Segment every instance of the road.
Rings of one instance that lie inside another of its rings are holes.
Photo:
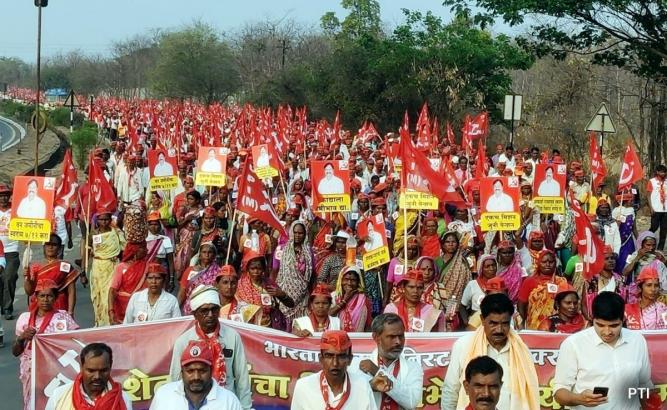
[[[21,139],[25,137],[26,133],[25,129],[21,126],[15,122],[9,119],[4,117],[0,117],[0,152],[8,149],[17,144]]]
[[[16,320],[8,321],[0,318],[4,331],[4,339],[5,347],[0,349],[0,396],[2,400],[0,408],[9,410],[22,409],[23,404],[22,389],[18,376],[18,368],[19,360],[11,355],[11,345],[14,340]],[[77,301],[75,311],[75,319],[82,328],[92,327],[94,323],[93,311],[88,288],[84,288],[77,282]],[[22,278],[23,266],[19,270],[19,278],[16,299],[14,306],[16,316],[27,310],[27,299],[23,289]],[[75,234],[73,250],[65,250],[65,260],[73,263],[74,259],[78,258],[80,237],[77,227],[72,227]],[[33,245],[33,253],[36,259],[41,256],[41,246]]]

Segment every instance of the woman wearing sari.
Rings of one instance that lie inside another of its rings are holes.
[[[636,278],[640,271],[645,267],[651,264],[655,264],[660,277],[664,277],[667,269],[662,261],[657,257],[659,256],[656,250],[657,240],[656,235],[650,231],[643,231],[638,237],[635,243],[636,251],[629,255],[627,259],[627,264],[623,269],[622,273],[625,278],[625,282],[628,288],[627,303],[635,303],[639,293],[637,289]]]
[[[195,233],[199,228],[198,218],[200,217],[201,205],[201,196],[198,191],[192,190],[186,193],[186,203],[180,207],[176,215],[178,230],[178,242],[174,254],[174,262],[177,278],[181,279],[185,271],[189,266],[191,258],[194,252],[192,245],[192,240]]]
[[[575,289],[569,283],[565,282],[559,285],[554,301],[554,305],[556,313],[543,320],[538,327],[539,330],[555,333],[566,333],[568,334],[575,333],[587,327],[587,322],[583,315],[579,312],[580,300],[579,295]]]
[[[219,317],[223,319],[246,323],[252,323],[254,317],[261,307],[257,305],[252,305],[240,300],[235,296],[238,288],[238,277],[233,266],[229,265],[224,265],[219,270],[216,279],[216,286],[220,300],[220,310]]]
[[[287,321],[288,329],[291,329],[291,323],[295,318],[303,316],[307,313],[309,293],[315,281],[314,268],[314,262],[312,254],[307,238],[307,229],[306,224],[302,221],[295,221],[289,229],[290,239],[284,248],[280,260],[280,264],[276,280],[278,287],[284,291],[294,303],[293,308],[281,303],[280,308],[284,315]]]
[[[497,260],[497,276],[502,278],[507,288],[507,293],[513,303],[517,304],[519,292],[523,277],[527,275],[525,270],[522,266],[521,257],[516,251],[515,245],[511,242],[503,239],[498,245]]]
[[[149,251],[145,240],[141,242],[134,242],[128,243],[123,251],[123,257],[121,262],[116,267],[109,289],[109,315],[112,324],[122,324],[124,320],[127,306],[132,295],[146,287],[146,275],[148,264],[155,256],[160,245],[159,241],[155,241]]]
[[[190,266],[184,271],[180,281],[180,287],[177,296],[180,305],[184,315],[190,315],[192,312],[190,305],[190,298],[193,290],[200,285],[215,286],[218,273],[220,268],[216,261],[216,249],[214,245],[210,243],[202,243],[199,248],[197,262],[194,266]]]
[[[329,247],[327,255],[322,258],[316,265],[317,277],[317,282],[326,284],[330,289],[332,291],[336,289],[340,273],[345,264],[347,239],[350,238],[350,234],[341,228],[333,237],[333,244]]]
[[[118,257],[126,243],[123,232],[117,228],[111,226],[111,212],[105,209],[97,209],[97,228],[92,230],[91,235],[89,235],[89,245],[92,249],[93,257],[90,273],[90,292],[95,315],[95,326],[106,326],[110,324],[108,297],[111,280],[116,267],[119,262]]]
[[[459,235],[455,232],[448,231],[443,235],[443,245],[442,246],[443,254],[440,258],[436,259],[436,264],[440,271],[440,277],[438,281],[442,283],[448,296],[449,302],[454,308],[454,314],[458,313],[464,289],[472,277],[469,265],[464,253],[459,244]],[[447,318],[448,321],[456,320],[450,312]]]
[[[58,285],[50,279],[42,279],[37,282],[35,289],[35,296],[36,302],[29,311],[21,314],[16,323],[16,338],[12,347],[12,354],[16,357],[20,356],[19,377],[23,387],[24,409],[31,409],[31,378],[32,360],[31,341],[36,334],[46,334],[78,329],[79,327],[70,314],[63,310],[56,309],[54,305],[58,292]]]
[[[461,301],[461,305],[465,308],[467,314],[471,315],[480,310],[480,305],[481,301],[487,293],[488,281],[496,277],[497,271],[497,263],[494,256],[489,254],[480,256],[478,263],[477,277],[469,282],[465,287]]]
[[[406,261],[404,248],[401,247],[400,252],[393,258],[390,261],[386,278],[387,282],[387,292],[384,294],[386,299],[384,304],[397,301],[400,297],[400,289],[397,285],[408,270],[413,269],[419,255],[419,245],[415,235],[407,235],[407,259]]]
[[[365,294],[365,287],[362,274],[356,266],[345,266],[337,277],[336,290],[332,294],[333,300],[333,304],[329,311],[329,316],[336,316],[340,319],[341,325],[341,329],[347,332],[364,332],[369,328],[371,320],[371,306],[370,301]]]
[[[554,299],[559,287],[562,284],[567,282],[565,278],[556,275],[556,257],[554,252],[545,248],[537,258],[536,263],[535,273],[524,280],[520,289],[518,303],[518,309],[524,321],[526,329],[533,330],[537,330],[542,321],[555,313],[554,306]]]
[[[621,244],[614,272],[622,272],[627,262],[627,257],[635,251],[635,244],[633,239],[636,232],[635,223],[635,210],[632,204],[633,198],[633,194],[629,193],[616,195],[618,206],[613,209],[612,214],[612,218],[617,222],[620,236]]]
[[[286,331],[287,327],[286,321],[284,316],[280,309],[280,303],[284,304],[289,307],[293,307],[294,303],[268,276],[266,268],[266,260],[264,255],[251,251],[246,254],[241,268],[246,271],[241,275],[236,293],[237,299],[250,305],[261,307],[249,323],[265,327],[270,327],[279,330]]]
[[[28,267],[25,268],[24,277],[24,289],[29,299],[29,304],[31,308],[36,306],[37,300],[34,296],[36,284],[41,280],[52,280],[57,286],[57,297],[54,302],[54,309],[59,310],[66,310],[70,315],[74,316],[74,309],[76,301],[76,280],[79,276],[78,272],[68,263],[61,260],[58,257],[62,248],[62,240],[57,234],[51,234],[49,241],[45,243],[43,247],[44,263],[33,263]]]
[[[341,323],[339,318],[330,315],[330,309],[332,305],[332,297],[326,285],[318,284],[308,298],[308,314],[301,317],[295,318],[292,324],[292,333],[300,337],[308,337],[316,333],[324,332],[328,330],[341,330]]]
[[[611,215],[611,207],[609,203],[606,199],[599,199],[596,211],[596,219],[595,221],[598,225],[601,238],[605,243],[607,245],[611,246],[614,253],[619,253],[621,248],[621,238],[618,224]]]
[[[436,308],[444,311],[446,309],[447,293],[443,284],[438,282],[439,274],[434,258],[427,256],[420,256],[415,263],[415,268],[421,272],[423,276],[425,288],[422,297],[422,302],[431,304]]]
[[[424,220],[424,226],[421,238],[421,255],[433,258],[438,258],[441,254],[441,248],[438,233],[438,217],[426,217]]]
[[[626,326],[628,329],[639,330],[660,330],[667,329],[667,305],[659,301],[660,291],[659,274],[655,267],[649,265],[643,268],[636,280],[638,296],[637,302],[627,304],[625,308]]]
[[[385,306],[384,313],[394,313],[400,316],[403,322],[406,332],[441,332],[445,330],[445,318],[443,312],[430,304],[422,302],[422,297],[424,289],[424,282],[422,273],[416,269],[412,269],[405,274],[398,285],[403,288],[402,295],[398,301]]]
[[[591,319],[591,313],[592,303],[594,299],[599,293],[607,291],[614,292],[622,296],[625,300],[627,297],[624,284],[624,278],[613,271],[616,265],[616,255],[610,246],[606,244],[604,252],[605,262],[602,271],[585,283],[584,288],[582,304],[582,312],[587,319]]]

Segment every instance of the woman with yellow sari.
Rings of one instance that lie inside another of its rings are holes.
[[[90,291],[95,317],[95,326],[107,326],[111,324],[108,312],[109,312],[108,297],[111,280],[115,269],[119,262],[119,256],[126,242],[123,232],[115,227],[111,226],[111,212],[105,209],[97,209],[97,228],[94,228],[89,236],[89,246],[92,250],[93,257],[90,272]]]
[[[536,260],[535,272],[524,280],[519,291],[518,304],[518,310],[524,320],[526,329],[537,330],[542,322],[549,317],[556,313],[555,308],[555,297],[560,286],[564,286],[567,282],[565,278],[557,276],[556,267],[556,257],[554,252],[545,248],[539,254]]]

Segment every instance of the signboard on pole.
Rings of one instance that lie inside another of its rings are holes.
[[[80,105],[76,96],[73,90],[70,90],[70,92],[66,100],[65,101],[64,106],[77,107]]]
[[[603,133],[615,133],[616,129],[605,103],[602,104],[588,124],[585,131],[593,131]]]
[[[522,103],[522,95],[505,95],[504,106],[504,110],[503,114],[504,116],[504,120],[511,121],[518,121],[521,119]]]

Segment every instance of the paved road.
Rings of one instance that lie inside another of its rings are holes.
[[[26,133],[25,129],[13,121],[3,117],[0,117],[0,151],[4,151],[8,149],[19,142],[24,137]]]
[[[11,345],[15,337],[15,326],[16,320],[6,322],[2,317],[1,321],[5,334],[4,339],[5,347],[0,349],[0,395],[1,401],[0,408],[8,410],[22,409],[23,404],[21,383],[18,378],[18,359],[11,354]],[[80,326],[84,328],[94,326],[94,321],[92,308],[88,288],[84,288],[77,282],[77,302],[75,310],[75,319]],[[22,266],[20,269],[16,300],[14,307],[16,315],[26,311],[27,299],[23,290],[22,277]],[[72,227],[75,232],[74,249],[65,251],[65,260],[73,263],[74,259],[78,258],[79,241],[78,228]],[[33,246],[33,253],[41,257],[41,246]]]

